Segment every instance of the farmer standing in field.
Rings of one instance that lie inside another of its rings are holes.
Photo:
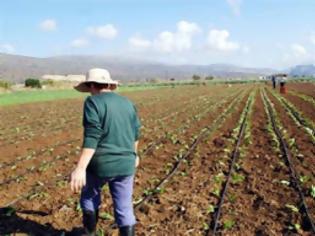
[[[83,124],[84,128],[84,136],[82,152],[76,168],[71,175],[71,187],[72,191],[77,192],[81,190],[81,195],[80,202],[83,213],[83,223],[85,231],[87,235],[96,235],[96,228],[101,200],[101,190],[103,185],[108,183],[113,202],[115,219],[121,236],[130,236],[135,234],[134,226],[136,222],[134,214],[132,198],[135,169],[139,163],[139,158],[137,155],[137,149],[139,134],[140,123],[135,106],[128,99],[113,92],[117,88],[118,82],[111,79],[109,72],[106,69],[90,69],[86,76],[86,80],[75,87],[75,89],[81,92],[90,92],[91,96],[87,97],[84,104]]]

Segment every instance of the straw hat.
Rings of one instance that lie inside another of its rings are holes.
[[[79,91],[82,92],[90,92],[90,89],[88,85],[87,87],[87,83],[94,82],[100,84],[105,84],[118,85],[118,81],[112,80],[110,74],[107,70],[98,68],[93,68],[88,71],[86,75],[85,81],[84,81],[80,83],[76,86],[74,88]]]

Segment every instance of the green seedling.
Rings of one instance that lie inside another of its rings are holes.
[[[76,209],[75,210],[79,212],[83,211],[82,210],[82,209],[79,202],[77,202],[76,207]]]
[[[219,188],[215,188],[212,192],[215,196],[220,197],[220,189]]]
[[[108,184],[104,184],[106,185],[103,185],[102,190],[104,192],[108,192],[109,190],[109,188]]]
[[[233,220],[226,220],[225,222],[224,220],[223,227],[225,230],[229,230],[232,229],[235,224],[235,221]]]
[[[214,179],[215,183],[220,184],[224,181],[224,175],[222,172],[220,173],[215,176],[214,175]]]
[[[35,193],[27,197],[28,200],[32,200],[36,198],[40,199],[44,199],[48,197],[49,195],[48,193],[44,192],[37,192],[39,193]]]
[[[305,183],[309,181],[310,179],[310,177],[308,176],[300,176],[299,179],[300,183],[304,184]]]
[[[161,188],[159,187],[155,189],[152,191],[152,193],[157,194],[163,194],[165,192],[165,188]]]
[[[215,212],[215,208],[214,205],[210,204],[207,209],[206,212],[207,210],[207,214],[214,213]]]
[[[62,188],[67,186],[67,181],[63,180],[59,180],[56,184],[56,186]]]
[[[294,224],[294,229],[295,227],[296,231],[299,231],[301,229],[301,225],[299,224]]]
[[[228,200],[232,203],[234,203],[236,201],[237,197],[235,194],[229,194],[228,196]]]
[[[292,138],[288,140],[288,145],[290,148],[294,146],[296,142],[295,138]]]
[[[315,187],[313,184],[310,189],[310,194],[315,200]]]
[[[295,206],[291,204],[286,204],[285,207],[289,209],[293,212],[298,213],[299,211],[299,209]]]
[[[284,185],[289,186],[290,184],[290,182],[286,180],[281,180],[280,183]]]
[[[153,193],[151,189],[145,189],[143,192],[144,195],[147,196],[151,195]]]
[[[185,171],[183,171],[179,174],[184,177],[188,175]]]
[[[142,197],[138,197],[140,198],[136,198],[133,202],[134,205],[136,205],[140,203],[143,199]]]
[[[244,176],[240,174],[234,173],[233,175],[232,173],[232,177],[231,181],[233,184],[237,184],[243,182],[245,180],[245,176]]]
[[[105,212],[101,212],[99,215],[100,218],[104,220],[112,220],[115,218],[109,213]]]
[[[235,163],[235,168],[236,170],[240,170],[241,169],[241,165],[239,163]]]
[[[210,227],[209,226],[205,221],[203,224],[203,228],[205,231],[209,230]]]
[[[104,236],[105,235],[105,231],[103,229],[99,229],[99,231],[98,229],[96,235],[99,236]]]

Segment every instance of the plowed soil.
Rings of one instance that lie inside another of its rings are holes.
[[[306,225],[301,212],[292,210],[292,206],[299,207],[300,199],[296,190],[290,183],[290,173],[280,150],[273,141],[272,131],[268,127],[268,117],[260,93],[264,85],[214,85],[156,89],[151,91],[134,92],[123,94],[135,102],[143,125],[140,146],[142,161],[138,169],[135,181],[134,200],[138,201],[155,191],[150,200],[142,203],[135,211],[138,222],[137,227],[137,235],[205,235],[211,227],[220,197],[220,193],[231,163],[231,155],[236,141],[235,132],[246,104],[251,92],[255,90],[253,108],[248,118],[249,140],[241,142],[240,156],[237,160],[237,167],[234,172],[244,177],[241,181],[230,184],[225,198],[219,223],[218,235],[312,235],[310,228]],[[81,227],[82,215],[78,203],[79,195],[71,193],[68,183],[68,177],[77,162],[82,140],[82,99],[69,100],[14,106],[0,109],[0,151],[1,155],[0,172],[0,235],[15,233],[26,233],[34,235],[59,235],[64,232],[70,235]],[[312,141],[302,128],[297,126],[282,106],[270,92],[266,93],[274,105],[279,119],[285,130],[284,139],[295,143],[289,147],[294,159],[294,167],[303,181],[302,188],[312,215],[315,219],[315,201],[310,192],[311,187],[315,185],[314,167],[315,150]],[[105,186],[103,190],[103,200],[100,211],[107,214],[107,219],[100,219],[99,228],[109,235],[118,235],[113,223],[112,204],[108,190]],[[215,121],[217,125],[202,138],[186,159],[181,161],[179,167],[158,192],[155,187],[172,169],[207,127],[212,127]],[[314,122],[315,117],[314,107],[298,97],[288,93],[283,97],[293,104],[310,120]],[[314,84],[288,84],[288,88],[305,95],[315,97]],[[10,211],[4,207],[9,204],[16,211]],[[225,119],[216,119],[226,112]]]

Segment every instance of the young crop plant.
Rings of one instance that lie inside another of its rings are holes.
[[[236,222],[234,220],[230,219],[227,220],[226,219],[223,223],[223,226],[224,230],[229,230],[233,228]]]
[[[237,173],[233,173],[231,177],[231,180],[232,184],[237,184],[243,182],[245,180],[245,176],[242,175]]]
[[[313,185],[311,185],[310,192],[311,197],[315,199],[315,186]]]
[[[291,94],[300,98],[307,102],[311,103],[315,108],[315,99],[313,97],[303,94],[291,91],[288,93]]]
[[[299,180],[301,184],[305,184],[306,183],[311,179],[310,176],[301,176],[303,175],[299,176]]]
[[[265,112],[267,114],[268,120],[267,126],[267,130],[269,133],[272,139],[272,143],[271,143],[274,148],[279,153],[280,145],[279,141],[275,133],[273,128],[271,119],[271,115],[268,108],[267,102],[265,98],[265,91],[264,91],[260,93],[262,101],[263,101]]]
[[[273,96],[276,98],[285,109],[289,115],[296,124],[298,127],[302,127],[311,139],[314,144],[315,142],[315,124],[310,120],[304,117],[303,113],[296,108],[293,104],[284,98],[273,91],[272,92]]]
[[[228,194],[228,198],[229,202],[234,203],[236,202],[237,198],[237,196],[235,194],[231,193],[232,194]]]
[[[206,211],[208,215],[209,214],[216,212],[215,211],[215,206],[211,204],[207,207]]]
[[[290,204],[286,204],[285,207],[291,210],[292,212],[297,213],[299,212],[299,209],[294,205]]]
[[[100,212],[99,214],[99,218],[105,220],[114,220],[114,218],[110,213],[106,212]]]
[[[220,196],[221,189],[220,188],[216,186],[217,187],[214,187],[213,191],[212,189],[212,194],[219,198]]]

